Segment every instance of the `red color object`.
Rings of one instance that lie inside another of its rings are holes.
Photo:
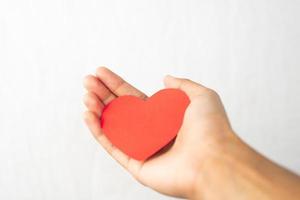
[[[101,120],[101,126],[104,133],[111,142],[115,146],[129,156],[138,160],[145,160],[157,152],[175,138],[182,124],[184,114],[186,109],[190,102],[188,96],[182,91],[178,89],[164,89],[159,91],[149,98],[144,100],[134,96],[127,95],[116,98],[105,107],[102,113]]]

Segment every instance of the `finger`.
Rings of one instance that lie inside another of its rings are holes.
[[[197,83],[187,79],[172,77],[174,76],[167,75],[164,79],[164,83],[167,88],[175,88],[179,89],[183,91],[188,95],[190,99],[192,99],[196,96],[202,95],[208,92],[209,90],[209,89]]]
[[[97,115],[97,114],[91,111],[86,111],[83,116],[84,118],[84,120],[88,127],[90,131],[93,135],[96,139],[97,138],[103,134],[101,128],[100,122],[100,118]]]
[[[116,97],[101,81],[96,77],[92,75],[89,75],[84,78],[84,87],[89,91],[95,93],[98,97],[105,105],[115,98]]]
[[[92,92],[88,92],[84,97],[83,99],[84,103],[88,109],[90,111],[96,113],[98,117],[100,116],[102,111],[104,107],[104,104],[101,102],[96,94]]]
[[[144,99],[148,97],[143,93],[128,83],[119,76],[107,68],[105,67],[100,67],[96,70],[96,74],[99,79],[106,85],[109,90],[117,96],[128,95],[133,95]]]
[[[96,140],[102,145],[105,150],[117,160],[121,162],[121,164],[125,164],[126,162],[126,157],[118,152],[116,149],[103,133],[99,122],[99,117],[94,113],[90,111],[86,111],[84,114],[84,119],[89,129],[92,133]]]
[[[111,156],[127,170],[134,176],[137,177],[140,169],[141,169],[143,163],[140,161],[135,160],[131,158],[114,146],[112,144],[104,134],[102,133],[99,121],[99,117],[94,113],[90,111],[86,111],[84,114],[84,119],[88,127],[93,134],[96,139]]]

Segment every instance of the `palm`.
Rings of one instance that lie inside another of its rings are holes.
[[[118,96],[127,95],[134,95],[143,98],[147,98],[147,96],[126,82],[120,77],[109,70],[102,67],[97,70],[96,76],[90,75],[86,77],[84,84],[88,92],[84,99],[86,105],[88,110],[85,114],[85,120],[89,128],[99,143],[126,169],[139,181],[144,184],[163,193],[181,196],[183,191],[181,191],[183,187],[174,190],[178,185],[182,185],[188,187],[188,184],[191,180],[189,172],[185,174],[178,174],[179,169],[187,169],[183,165],[187,164],[185,154],[180,153],[183,145],[169,145],[170,147],[164,149],[157,155],[144,162],[135,160],[129,157],[113,146],[103,134],[102,134],[99,121],[101,111],[105,105]],[[171,190],[168,188],[174,188]]]

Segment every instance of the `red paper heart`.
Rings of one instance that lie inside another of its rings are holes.
[[[111,142],[115,146],[132,158],[139,160],[145,160],[155,153],[171,141],[177,134],[182,124],[184,113],[190,101],[186,94],[182,91],[177,89],[162,89],[146,100],[143,100],[134,96],[127,95],[116,98],[105,107],[102,113],[101,120],[101,126],[104,133]]]

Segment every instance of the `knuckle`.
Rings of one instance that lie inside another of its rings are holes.
[[[84,102],[87,107],[93,107],[97,106],[97,101],[96,101],[91,93],[87,93],[87,95],[86,93],[83,99]]]
[[[188,83],[186,82],[191,82],[191,80],[187,78],[182,78],[182,82]]]
[[[215,90],[211,89],[207,89],[207,94],[210,96],[214,97],[218,97],[219,96],[217,92]]]
[[[95,100],[91,98],[92,99],[90,99],[88,104],[90,104],[87,106],[94,107],[98,106],[97,101],[95,101]]]
[[[180,78],[179,87],[180,88],[184,88],[190,81],[190,80],[186,78],[182,78],[181,80]]]
[[[87,92],[83,97],[83,101],[85,104],[86,106],[89,100],[89,94]]]

